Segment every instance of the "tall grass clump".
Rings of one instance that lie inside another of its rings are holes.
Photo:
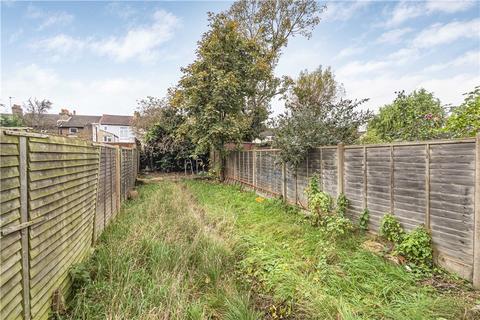
[[[466,300],[468,290],[457,292],[440,292],[427,285],[419,284],[416,277],[401,266],[393,263],[362,248],[362,244],[366,239],[364,232],[352,230],[341,234],[335,241],[331,241],[331,230],[312,223],[306,217],[283,205],[277,200],[257,200],[258,196],[251,192],[241,192],[235,187],[199,181],[188,181],[187,185],[209,216],[230,220],[234,226],[232,232],[239,237],[243,253],[237,265],[237,272],[252,288],[257,305],[263,306],[264,315],[271,319],[460,319],[475,301],[470,298]],[[335,210],[331,202],[321,195],[313,209],[317,210],[317,215],[321,220],[331,215],[326,209]],[[315,183],[311,185],[312,194],[318,194]]]
[[[84,265],[73,268],[73,274],[82,281],[75,289],[68,316],[72,319],[197,319],[216,318],[255,319],[258,315],[251,306],[248,294],[236,281],[233,270],[235,265],[234,238],[216,225],[221,225],[221,221],[208,220],[200,208],[193,203],[181,185],[168,182],[156,185],[145,185],[140,188],[140,199],[127,203],[117,219],[103,234],[99,244],[91,258]]]

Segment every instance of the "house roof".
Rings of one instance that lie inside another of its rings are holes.
[[[34,115],[30,113],[26,113],[22,116],[28,121],[34,119],[33,117],[35,117],[37,121],[41,122],[43,126],[50,127],[56,127],[57,125],[57,121],[61,119],[62,116],[58,114],[46,114]]]
[[[100,116],[80,115],[71,115],[70,117],[65,120],[59,120],[57,126],[60,127],[84,127],[90,124],[99,122],[101,118]]]
[[[129,116],[113,115],[103,114],[99,122],[102,125],[118,125],[131,126],[133,121],[133,116]]]

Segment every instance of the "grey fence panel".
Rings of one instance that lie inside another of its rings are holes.
[[[469,279],[472,275],[473,267],[474,205],[475,179],[475,143],[461,143],[459,144],[430,145],[430,162],[429,166],[430,176],[430,195],[429,199],[430,219],[430,227],[432,231],[432,237],[440,259],[450,267]]]
[[[306,207],[305,189],[311,176],[317,173],[321,189],[334,197],[343,192],[349,201],[346,215],[356,222],[365,208],[369,209],[369,231],[378,233],[382,217],[387,213],[393,213],[407,232],[422,224],[431,231],[433,240],[436,260],[439,264],[469,280],[473,280],[475,286],[480,287],[480,249],[473,250],[480,247],[480,143],[478,139],[435,141],[359,146],[359,145],[316,148],[310,151],[307,157],[296,170],[280,164],[279,151],[270,149],[234,152],[231,157],[234,161],[227,161],[227,174],[230,180],[236,180],[264,193],[284,196],[286,201]],[[256,154],[255,161],[250,161],[252,154]],[[249,171],[251,167],[255,167],[255,172]]]
[[[378,233],[381,218],[388,212],[392,212],[393,210],[390,199],[391,191],[390,187],[391,183],[391,163],[390,159],[391,149],[390,147],[381,147],[377,148],[367,148],[367,206],[370,212],[369,229]]]
[[[425,176],[426,172],[426,160],[427,158],[425,146],[397,146],[393,147],[393,212],[401,223],[405,230],[409,231],[413,229],[417,226],[425,223],[426,201],[427,197],[426,192]]]
[[[345,214],[354,221],[358,221],[360,215],[366,206],[366,179],[364,163],[366,154],[366,149],[362,148],[355,149],[345,149],[344,184],[344,193],[349,201],[349,205]]]

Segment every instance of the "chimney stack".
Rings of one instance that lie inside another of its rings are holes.
[[[76,115],[76,111],[74,109],[73,111],[73,115]]]
[[[12,114],[18,116],[22,117],[23,115],[23,110],[21,106],[20,105],[14,104],[11,109]]]

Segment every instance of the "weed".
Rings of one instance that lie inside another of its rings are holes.
[[[466,300],[463,294],[438,293],[429,286],[419,285],[414,274],[408,272],[401,266],[395,265],[361,248],[360,244],[366,240],[361,233],[347,232],[335,241],[330,241],[326,229],[310,225],[300,214],[294,214],[278,201],[267,199],[261,203],[255,201],[256,195],[252,192],[239,192],[230,186],[194,181],[185,182],[209,217],[225,219],[235,227],[230,231],[240,238],[236,245],[241,247],[241,255],[237,256],[236,273],[240,280],[250,286],[255,294],[253,298],[268,317],[304,319],[458,319],[462,317],[465,309],[473,304],[472,300]]]
[[[348,208],[349,202],[344,193],[342,193],[337,197],[336,206],[336,213],[341,216],[345,216],[346,210]]]
[[[360,216],[359,222],[359,226],[361,230],[365,231],[368,230],[369,216],[369,212],[368,208],[365,208]]]
[[[389,241],[393,242],[395,244],[401,243],[404,235],[404,231],[397,219],[393,214],[388,213],[383,216],[381,222],[380,231],[380,235]]]
[[[404,236],[402,241],[396,248],[396,252],[401,255],[404,256],[407,260],[415,265],[424,269],[431,269],[433,265],[433,258],[432,241],[431,236],[427,230],[423,226],[419,226]]]

